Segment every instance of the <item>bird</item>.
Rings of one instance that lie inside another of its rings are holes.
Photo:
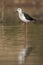
[[[30,48],[25,48],[20,51],[18,57],[18,63],[19,65],[23,65],[25,61],[25,58],[29,56],[30,52],[32,51],[32,47],[28,47]]]
[[[27,41],[27,23],[31,22],[32,21],[36,21],[36,19],[35,19],[26,13],[22,11],[22,8],[17,8],[16,12],[17,11],[18,12],[18,16],[20,20],[26,23],[25,25],[26,27],[26,32],[25,41],[25,45],[23,46],[27,47],[28,46],[27,43],[28,39]]]
[[[26,36],[25,41],[25,45],[23,46],[27,47],[28,45],[27,44],[27,23],[29,22],[33,21],[32,22],[37,20],[35,19],[26,13],[22,11],[22,8],[17,8],[17,10],[15,10],[19,13],[18,14],[19,19],[25,23],[26,23],[25,26],[26,24],[26,32],[25,30],[26,33],[25,38]]]
[[[20,20],[26,23],[32,21],[36,21],[36,19],[35,19],[28,14],[24,12],[23,12],[21,8],[17,8],[16,12],[17,10],[18,14],[18,15],[20,19]]]

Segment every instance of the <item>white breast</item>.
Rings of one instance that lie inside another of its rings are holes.
[[[20,20],[24,21],[25,22],[31,22],[25,18],[24,15],[25,14],[19,13],[19,16]]]

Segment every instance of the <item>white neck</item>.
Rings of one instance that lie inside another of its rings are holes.
[[[18,13],[22,13],[22,11],[18,11]]]

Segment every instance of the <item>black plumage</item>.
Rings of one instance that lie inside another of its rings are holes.
[[[26,19],[31,21],[34,20],[36,21],[37,20],[31,17],[31,16],[26,13],[23,12],[24,15]]]

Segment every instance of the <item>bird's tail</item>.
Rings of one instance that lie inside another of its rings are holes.
[[[31,22],[34,23],[40,23],[38,21],[40,20],[38,19],[33,19],[35,20]]]

